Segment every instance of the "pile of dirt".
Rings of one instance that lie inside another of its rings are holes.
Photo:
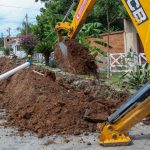
[[[64,71],[71,72],[71,73],[84,74],[96,74],[97,66],[95,63],[94,59],[89,53],[88,49],[84,47],[78,43],[74,40],[69,40],[64,43],[67,47],[67,53],[65,54],[63,54],[59,46],[57,46],[55,53],[55,61],[58,67]]]
[[[78,89],[69,85],[61,80],[57,80],[54,75],[54,73],[48,72],[44,75],[41,75],[35,72],[33,72],[32,67],[16,74],[8,79],[0,82],[0,109],[6,109],[8,114],[8,125],[18,127],[19,131],[31,131],[35,133],[40,137],[43,137],[44,135],[57,134],[72,134],[76,135],[80,134],[84,132],[95,132],[96,128],[97,122],[102,122],[106,121],[108,116],[113,113],[116,109],[124,100],[129,95],[125,94],[120,94],[118,97],[118,92],[112,90],[106,86],[101,86],[100,91],[104,92],[105,91],[109,91],[106,93],[113,91],[113,95],[107,95],[97,96],[87,92]],[[0,63],[1,65],[3,60],[0,58]],[[9,65],[10,68],[15,65],[15,63],[11,66]],[[5,70],[1,69],[1,73]]]
[[[15,66],[20,65],[23,63],[21,60],[14,59],[10,59],[5,57],[1,57],[0,60],[0,72],[1,74],[6,72],[9,71],[9,70],[14,68]]]

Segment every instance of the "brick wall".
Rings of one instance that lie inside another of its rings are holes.
[[[114,32],[110,33],[110,37],[109,35],[110,41],[110,45],[113,47],[110,49],[110,53],[124,53],[124,32],[122,31],[117,31],[119,32]],[[107,33],[105,34],[100,35],[103,37],[101,38],[93,38],[89,39],[91,40],[91,43],[92,45],[100,48],[107,53],[107,47],[101,46],[100,45],[95,43],[94,41],[96,40],[98,41],[102,41],[107,43],[108,39],[108,35]],[[104,58],[100,53],[98,57],[99,57],[99,59],[104,63],[97,63],[97,64],[100,69],[104,69],[104,70],[107,68],[107,64],[108,60],[105,56]]]
[[[110,53],[124,53],[124,32],[122,31],[117,31],[119,32],[114,32],[110,33],[110,44],[112,47],[112,49],[110,49]],[[99,46],[99,44],[97,44],[93,41],[96,40],[102,41],[107,43],[108,35],[107,33],[105,34],[100,35],[103,37],[99,39],[91,38],[91,44],[94,46],[100,47],[100,48],[106,52],[107,52],[107,48],[102,46]]]

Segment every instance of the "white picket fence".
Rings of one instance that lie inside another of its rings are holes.
[[[34,53],[33,56],[33,61],[35,61],[39,63],[45,63],[45,59],[42,53]],[[49,59],[50,59],[50,60],[54,58],[54,52],[52,52]]]
[[[137,65],[142,65],[146,64],[146,57],[144,53],[136,54],[138,53],[113,53],[112,55],[111,53],[109,57],[110,61],[110,71],[113,72],[127,72],[134,69]]]
[[[34,53],[33,56],[33,61],[35,61],[39,63],[44,63],[45,62],[44,55],[43,57],[42,53]]]

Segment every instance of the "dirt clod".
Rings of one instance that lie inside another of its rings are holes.
[[[88,49],[82,46],[77,42],[74,40],[69,40],[64,43],[67,47],[68,51],[67,52],[67,56],[64,56],[59,46],[56,48],[55,55],[55,61],[59,68],[60,68],[65,71],[73,73],[84,74],[96,74],[97,67],[95,63],[94,58],[89,54]]]

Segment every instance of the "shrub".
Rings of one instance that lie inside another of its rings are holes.
[[[11,48],[3,48],[3,51],[4,55],[9,56],[12,50]]]
[[[141,66],[137,65],[135,69],[136,70],[133,70],[129,72],[128,72],[121,77],[121,78],[123,81],[122,83],[128,86],[130,86],[134,88],[137,88],[148,82],[150,79],[150,67],[148,63],[143,66]]]

